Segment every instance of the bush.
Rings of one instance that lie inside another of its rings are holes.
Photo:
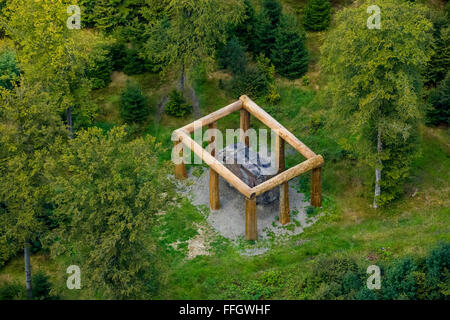
[[[341,258],[333,257],[331,258],[322,258],[317,261],[314,267],[314,275],[321,281],[328,283],[334,282],[341,283],[344,277],[348,272],[352,272],[356,273],[358,271],[358,267],[356,263],[352,260],[348,258]]]
[[[55,297],[50,294],[52,286],[50,282],[50,280],[49,276],[44,273],[41,270],[34,275],[32,277],[32,282],[33,298],[39,300],[53,300],[57,297]]]
[[[431,253],[426,262],[426,279],[431,291],[430,296],[431,299],[442,299],[447,294],[448,296],[448,287],[450,279],[448,278],[450,269],[450,243],[438,245]],[[444,286],[441,284],[446,284],[447,288]]]
[[[234,76],[230,84],[231,90],[234,97],[238,97],[244,94],[256,98],[263,96],[269,93],[269,88],[270,84],[265,73],[258,68],[254,66],[249,66],[244,73]]]
[[[147,119],[149,112],[147,105],[147,99],[142,93],[140,89],[137,85],[132,83],[129,80],[125,89],[122,94],[121,99],[121,116],[126,122],[137,123],[143,122]]]
[[[314,31],[319,31],[327,29],[330,23],[331,17],[331,6],[329,0],[309,0],[305,8],[304,15],[304,25],[307,30]]]
[[[292,80],[299,78],[307,72],[308,68],[308,54],[305,43],[305,33],[299,34],[297,30],[298,28],[295,19],[292,17],[287,16],[282,19],[282,22],[278,28],[276,34],[276,39],[274,48],[272,50],[271,58],[275,66],[278,73]]]
[[[414,274],[417,270],[417,266],[412,259],[407,257],[399,260],[394,261],[387,269],[382,286],[384,298],[389,300],[394,299],[415,299],[416,295],[416,283]]]
[[[441,84],[435,89],[431,90],[428,100],[430,106],[427,111],[427,123],[433,125],[438,125],[443,124],[450,125],[450,107],[450,72],[448,72],[447,75]]]
[[[173,90],[170,94],[169,102],[167,104],[165,108],[166,113],[169,115],[176,117],[183,117],[193,112],[193,107],[187,103],[180,91],[176,90]]]
[[[14,283],[5,283],[0,286],[0,300],[14,300],[23,299],[25,296],[25,291],[23,287],[18,283],[16,282],[12,282]]]
[[[10,90],[13,88],[14,83],[16,79],[19,75],[20,71],[17,64],[14,51],[6,50],[0,53],[0,86]]]

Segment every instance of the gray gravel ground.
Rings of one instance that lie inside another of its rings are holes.
[[[290,186],[289,198],[290,196],[291,221],[289,230],[277,221],[279,201],[278,200],[269,205],[257,205],[257,212],[258,234],[260,240],[267,239],[270,235],[281,236],[286,235],[290,236],[302,233],[304,228],[313,224],[318,218],[308,218],[306,214],[306,208],[310,205],[305,200],[304,194],[298,193]],[[207,220],[210,225],[220,234],[226,238],[234,240],[245,236],[245,197],[232,187],[230,187],[226,181],[220,178],[219,186],[220,194],[221,209],[217,210],[212,210]],[[204,170],[203,174],[198,177],[190,175],[187,186],[183,192],[190,198],[193,204],[198,206],[203,205],[209,207],[209,170]],[[295,225],[294,220],[298,221],[300,225]],[[292,186],[295,182],[290,183]],[[292,213],[299,212],[295,215]]]

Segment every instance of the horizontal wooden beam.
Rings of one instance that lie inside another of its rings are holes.
[[[206,116],[199,119],[194,122],[187,125],[179,129],[187,132],[190,133],[194,132],[196,123],[197,124],[198,122],[202,128],[203,127],[215,122],[220,119],[232,113],[241,109],[243,105],[242,101],[239,100]]]
[[[206,151],[196,142],[190,137],[187,131],[181,130],[177,130],[176,134],[183,144],[189,148],[207,164],[212,169],[221,176],[232,185],[241,193],[247,198],[252,199],[255,197],[255,194],[251,188],[234,174],[214,157]]]
[[[303,162],[296,166],[291,168],[268,180],[252,188],[252,192],[257,196],[258,196],[302,174],[315,168],[320,167],[324,162],[322,155],[318,155]]]
[[[317,155],[283,126],[271,116],[248,97],[245,95],[240,97],[244,108],[248,111],[255,117],[274,131],[282,138],[287,142],[295,149],[302,154],[305,158],[310,159]]]

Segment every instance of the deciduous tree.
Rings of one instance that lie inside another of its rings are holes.
[[[337,26],[331,32],[323,47],[322,65],[330,77],[329,87],[332,94],[337,123],[344,129],[339,141],[346,148],[353,151],[359,158],[372,166],[375,172],[375,186],[374,207],[384,204],[396,198],[402,191],[402,183],[409,174],[410,163],[415,151],[414,139],[417,135],[417,122],[422,113],[420,109],[422,102],[421,90],[422,84],[420,75],[430,56],[431,31],[432,27],[431,22],[425,18],[426,8],[420,5],[390,0],[385,0],[377,2],[382,12],[382,24],[380,30],[366,28],[367,16],[366,10],[370,2],[363,3],[360,7],[343,9],[337,16]]]

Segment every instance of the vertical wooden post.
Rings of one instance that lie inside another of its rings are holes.
[[[311,193],[311,205],[317,207],[321,207],[322,205],[322,197],[321,176],[321,167],[312,170],[312,174]]]
[[[178,179],[182,180],[187,179],[187,173],[184,161],[179,164],[175,165],[175,170],[174,174],[176,179]],[[174,144],[175,151],[176,149],[181,142],[179,141],[175,141]],[[183,147],[180,152],[180,155],[182,159],[183,157]]]
[[[241,134],[240,140],[245,143],[246,146],[249,147],[249,135],[245,136],[245,133],[250,129],[250,114],[247,110],[243,109],[241,109],[240,114],[240,127],[242,131]]]
[[[220,209],[219,183],[219,176],[211,167],[210,170],[209,193],[210,207],[212,210],[216,210]],[[210,133],[209,139],[210,145],[210,151],[212,156],[215,157],[217,144],[215,142],[216,137]],[[211,124],[209,126],[209,130],[217,129],[217,123],[215,122]]]
[[[289,199],[289,183],[285,182],[279,186],[280,193],[279,206],[279,220],[282,225],[287,225],[290,221],[290,217],[289,212],[290,214]],[[285,169],[285,141],[279,136],[277,136],[276,145],[275,143],[276,149],[276,153],[278,168],[278,174],[282,173]]]
[[[256,197],[253,199],[246,198],[245,215],[245,234],[246,240],[257,240],[258,237],[257,226],[256,201]]]

